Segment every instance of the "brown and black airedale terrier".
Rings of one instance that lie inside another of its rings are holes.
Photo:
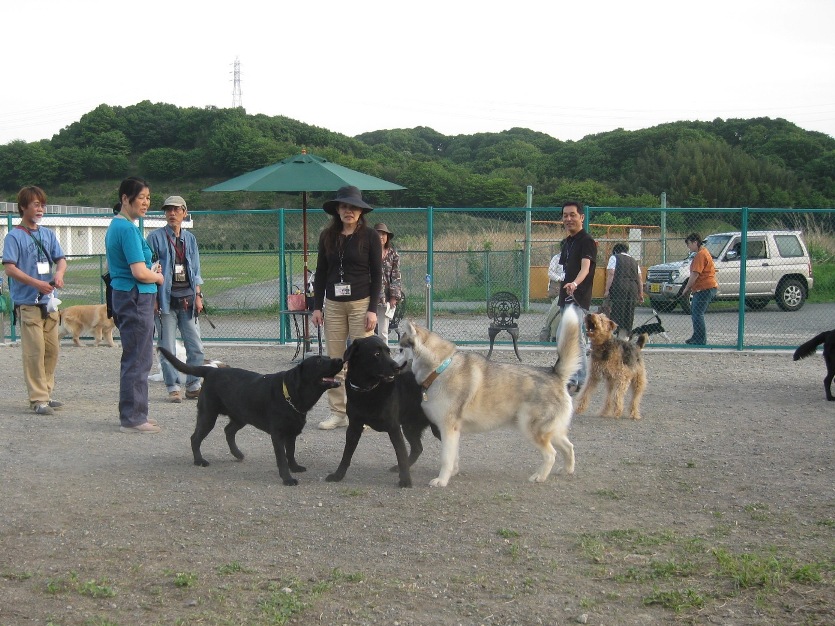
[[[601,378],[605,379],[607,387],[607,397],[600,416],[620,418],[623,411],[625,395],[628,388],[632,386],[632,397],[629,417],[636,420],[641,418],[640,409],[641,399],[646,386],[646,373],[641,350],[648,340],[648,334],[641,334],[636,343],[615,338],[613,334],[618,325],[603,314],[588,313],[585,319],[587,334],[591,343],[590,372],[587,382],[580,395],[575,413],[580,414],[585,411],[592,393]]]

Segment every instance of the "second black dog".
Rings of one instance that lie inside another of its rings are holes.
[[[832,382],[835,377],[835,329],[823,332],[800,346],[796,350],[793,357],[795,361],[805,358],[814,354],[818,346],[823,344],[823,356],[826,366],[827,371],[824,381],[825,392],[827,401],[835,401],[831,389]]]
[[[342,460],[336,471],[325,478],[330,482],[338,482],[344,478],[364,429],[365,424],[379,432],[387,432],[396,454],[400,487],[412,487],[409,467],[415,463],[422,452],[421,436],[427,427],[431,427],[436,437],[440,440],[440,432],[429,421],[421,407],[422,391],[413,374],[393,360],[387,343],[377,336],[354,339],[343,357],[348,367],[345,382],[349,425],[346,432],[346,441]],[[404,435],[410,446],[410,451],[407,456]]]
[[[200,445],[215,425],[219,414],[227,415],[230,419],[224,430],[231,453],[240,461],[244,458],[235,441],[236,433],[248,424],[270,434],[280,475],[285,485],[292,486],[299,482],[289,472],[302,472],[307,469],[297,463],[295,457],[295,443],[306,422],[306,414],[316,403],[326,390],[340,385],[333,377],[343,368],[343,360],[319,356],[309,357],[289,370],[267,375],[238,368],[215,368],[206,366],[192,367],[180,361],[164,348],[159,348],[160,353],[179,371],[204,378],[198,399],[197,422],[191,441],[195,465],[206,467],[210,464],[201,456]]]
[[[660,317],[654,309],[653,314],[646,323],[634,328],[630,331],[628,339],[631,341],[634,337],[639,337],[643,334],[651,335],[656,334],[662,334],[666,339],[666,331],[662,324]]]

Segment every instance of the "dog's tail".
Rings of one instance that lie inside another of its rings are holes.
[[[793,356],[793,360],[796,361],[805,358],[814,354],[818,346],[824,343],[828,331],[824,331],[815,337],[806,342],[797,348]]]
[[[648,343],[649,337],[648,333],[645,332],[640,335],[639,336],[636,342],[636,346],[637,345],[639,349],[641,349]]]
[[[559,328],[559,335],[557,339],[557,346],[558,358],[553,367],[553,372],[560,380],[561,384],[565,384],[579,367],[580,349],[579,341],[580,337],[580,320],[574,307],[566,307]]]
[[[215,368],[211,366],[191,366],[177,359],[175,355],[171,354],[169,351],[162,347],[157,347],[158,350],[169,363],[178,371],[200,377],[205,377],[207,373]]]

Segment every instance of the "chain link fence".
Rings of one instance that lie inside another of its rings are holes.
[[[720,293],[707,312],[708,347],[736,348],[791,348],[835,324],[835,209],[705,209],[586,207],[585,227],[598,241],[597,269],[594,277],[593,310],[602,301],[607,261],[615,243],[625,243],[642,268],[647,298],[635,311],[635,325],[648,321],[657,311],[667,334],[652,337],[653,345],[678,347],[692,334],[688,300],[675,297],[686,277],[688,251],[683,240],[691,231],[699,233],[716,259]],[[520,299],[519,344],[540,345],[539,336],[550,301],[547,295],[547,266],[564,236],[560,207],[487,209],[379,208],[367,216],[369,226],[383,220],[395,234],[393,243],[400,253],[406,304],[406,318],[427,326],[458,344],[487,344],[487,304],[492,294],[508,290]],[[205,341],[227,342],[295,343],[297,338],[292,316],[285,312],[287,294],[304,287],[304,235],[306,222],[308,267],[315,270],[318,235],[330,218],[323,211],[291,209],[191,213],[190,228],[199,242],[208,324],[200,320]],[[104,302],[104,235],[112,215],[103,209],[101,215],[48,215],[42,223],[57,232],[69,260],[65,287],[60,294],[64,306]],[[141,223],[146,233],[165,224],[161,214],[149,214]],[[2,236],[17,223],[17,215],[8,214],[2,226]],[[15,340],[16,330],[4,323],[3,337]],[[501,334],[496,344],[509,343],[510,336]]]

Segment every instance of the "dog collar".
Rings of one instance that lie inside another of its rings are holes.
[[[368,392],[376,388],[380,385],[382,381],[379,381],[370,387],[366,388],[359,387],[349,381],[347,381],[348,386],[353,390],[360,392]]]
[[[446,370],[452,361],[452,355],[443,361],[437,368],[430,373],[424,381],[421,386],[423,390],[423,394],[422,398],[424,402],[428,400],[426,392],[437,377]]]
[[[285,380],[283,383],[283,394],[285,399],[290,406],[299,414],[306,415],[306,413],[298,409],[293,403],[290,397],[289,391]]]

